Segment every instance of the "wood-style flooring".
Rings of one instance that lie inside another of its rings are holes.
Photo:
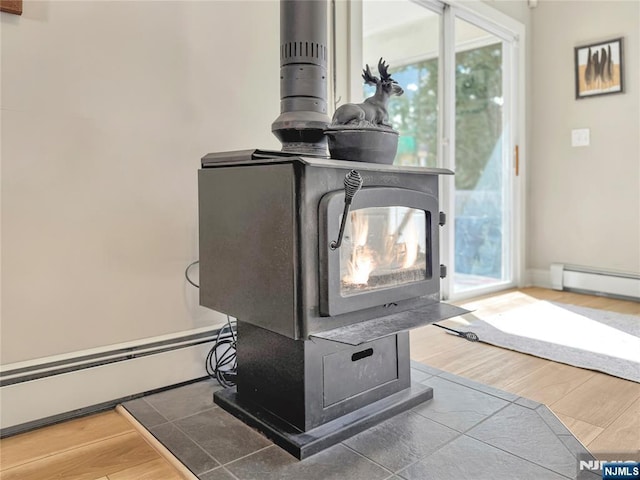
[[[481,343],[472,343],[448,333],[444,330],[429,326],[411,331],[411,355],[413,359],[443,370],[546,404],[584,445],[594,454],[605,452],[640,452],[640,384],[601,373],[571,366]],[[504,312],[519,307],[541,301],[552,301],[640,316],[640,303],[566,292],[560,292],[538,288],[526,288],[492,295],[460,303],[480,317]],[[460,320],[456,319],[441,323],[461,330]]]
[[[640,384],[480,343],[468,342],[433,326],[428,326],[412,331],[411,336],[412,359],[546,404],[591,452],[612,452],[639,451],[640,444]],[[44,428],[5,439],[0,441],[0,480],[47,480],[51,479],[98,480],[172,480],[196,478],[174,463],[174,459],[146,433],[139,430],[119,411],[110,411]],[[461,303],[478,314],[499,313],[531,303],[545,300],[572,304],[630,314],[640,315],[640,303],[534,288],[520,290],[504,292]],[[444,323],[460,327],[454,319]]]
[[[137,431],[133,424],[117,411],[110,411],[39,429],[34,431],[0,440],[0,480],[47,480],[51,479],[68,480],[175,480],[191,479],[196,477],[182,475],[141,433]]]

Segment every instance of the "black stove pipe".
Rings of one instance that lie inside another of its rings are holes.
[[[328,61],[327,34],[327,0],[280,0],[280,53],[281,115],[272,123],[272,131],[282,144],[282,151],[314,155],[327,156],[327,141],[323,130],[331,122],[327,114],[327,65]]]

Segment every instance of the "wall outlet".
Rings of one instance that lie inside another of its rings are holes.
[[[571,143],[572,147],[590,146],[590,131],[587,127],[583,129],[573,129],[572,132]]]

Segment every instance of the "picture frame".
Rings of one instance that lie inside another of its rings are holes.
[[[617,38],[611,40],[575,47],[574,57],[575,65],[575,79],[576,99],[620,93],[624,93],[624,71],[623,38]]]
[[[23,0],[0,0],[0,12],[5,12],[17,15],[22,15]]]

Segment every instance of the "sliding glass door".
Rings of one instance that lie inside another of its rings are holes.
[[[509,46],[506,41],[468,21],[455,17],[454,22],[455,41],[454,110],[455,147],[449,164],[456,172],[453,184],[453,250],[448,256],[454,267],[449,285],[450,297],[513,284],[512,256],[515,245],[511,242],[512,222],[512,142],[509,133],[510,118],[507,92],[510,74],[506,62]]]
[[[521,243],[518,239],[518,213],[521,209],[517,193],[518,181],[514,153],[516,149],[516,70],[517,38],[506,29],[468,11],[437,1],[413,2],[364,0],[363,5],[362,47],[364,62],[374,67],[382,56],[390,65],[393,76],[405,89],[405,96],[393,98],[389,103],[390,119],[401,135],[395,165],[446,167],[455,171],[455,177],[442,179],[442,209],[448,214],[448,224],[443,230],[441,261],[447,265],[449,273],[442,285],[444,298],[457,298],[485,293],[514,285],[518,282]],[[372,93],[365,89],[364,97]]]
[[[441,94],[440,57],[442,30],[442,6],[425,7],[409,1],[364,1],[363,6],[363,61],[373,69],[382,57],[389,65],[393,77],[404,89],[403,96],[391,98],[388,105],[389,117],[395,129],[400,132],[398,151],[394,164],[416,166],[435,167],[439,164]],[[365,86],[363,94],[366,98],[375,92],[375,87]]]

